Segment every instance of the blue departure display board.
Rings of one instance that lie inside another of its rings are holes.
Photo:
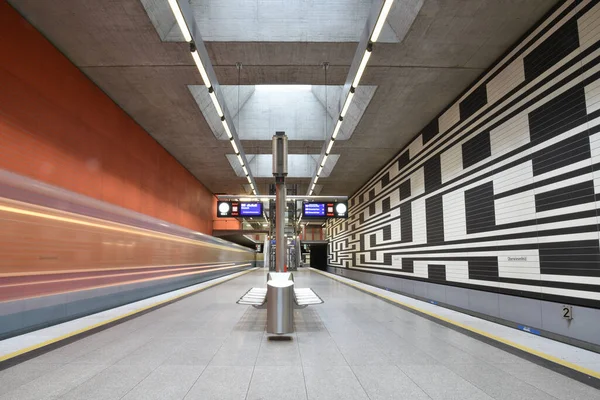
[[[239,204],[239,215],[247,217],[262,216],[263,212],[263,206],[262,202],[243,202]]]
[[[306,217],[326,217],[326,204],[324,203],[303,203],[303,215]]]
[[[347,214],[348,207],[347,202],[334,202],[330,203],[312,202],[303,202],[303,216],[307,218],[348,218],[348,212]]]

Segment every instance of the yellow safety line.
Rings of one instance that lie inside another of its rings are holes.
[[[309,268],[313,271],[357,289],[400,305],[404,307],[426,315],[480,335],[501,343],[563,366],[593,377],[600,379],[600,372],[595,371],[567,361],[551,355],[528,347],[468,325],[452,320],[448,318],[398,300],[352,283],[340,279],[335,275],[314,269],[315,268]]]
[[[218,282],[214,282],[201,288],[167,299],[158,302],[132,311],[114,318],[94,324],[52,339],[39,343],[0,357],[0,362],[7,360],[32,351],[46,346],[69,338],[74,336],[96,328],[122,319],[156,307],[169,302],[172,302],[186,296],[197,293],[219,284],[246,274],[255,270],[258,268],[253,268],[246,271],[229,276],[225,279]]]

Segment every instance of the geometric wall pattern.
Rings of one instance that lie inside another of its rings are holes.
[[[327,223],[330,265],[386,275],[507,294],[600,308],[600,3],[589,0],[568,0],[555,9],[519,43],[510,50],[471,87],[432,121],[391,161],[350,199],[349,219],[331,220]]]

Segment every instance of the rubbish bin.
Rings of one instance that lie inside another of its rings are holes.
[[[273,334],[287,334],[293,332],[293,313],[294,291],[294,280],[282,280],[276,279],[267,281],[267,332]]]

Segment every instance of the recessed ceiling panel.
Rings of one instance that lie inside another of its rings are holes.
[[[288,157],[288,178],[310,178],[317,168],[317,164],[319,159],[319,154],[290,154]],[[255,178],[273,178],[272,169],[272,154],[260,154],[256,155],[250,154],[246,154],[251,172]],[[328,177],[338,160],[340,155],[332,154],[327,159],[320,177]],[[239,163],[235,154],[227,154],[227,159],[238,176],[243,177],[245,175]]]
[[[190,4],[204,41],[239,42],[358,42],[374,0],[191,0]],[[183,36],[170,10],[166,0],[141,0],[156,30],[163,41],[184,41]],[[378,41],[398,44],[399,40],[392,28],[386,23]]]
[[[325,140],[326,134],[333,129],[335,119],[339,114],[341,106],[340,97],[342,86],[306,85],[245,85],[239,86],[221,85],[227,106],[233,118],[240,140],[270,140],[276,131],[284,131],[290,140]],[[346,115],[345,122],[336,140],[348,140],[351,136],[376,91],[376,86],[358,86],[354,99]],[[189,88],[199,107],[216,137],[222,140],[228,139],[204,85],[190,85]]]

